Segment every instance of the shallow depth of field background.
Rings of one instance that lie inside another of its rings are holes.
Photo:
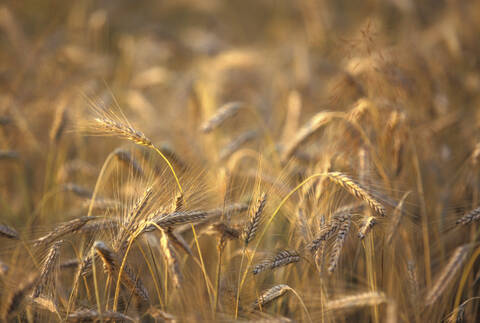
[[[72,259],[81,262],[96,240],[115,246],[116,230],[111,228],[70,233],[62,237],[59,256],[42,295],[49,305],[34,300],[28,290],[10,314],[11,300],[31,276],[39,275],[51,245],[36,246],[35,240],[54,230],[59,224],[88,214],[104,219],[124,218],[149,186],[156,192],[147,212],[169,210],[180,192],[168,167],[157,153],[141,146],[95,128],[93,120],[107,111],[146,135],[170,158],[184,190],[182,211],[221,209],[236,203],[245,203],[250,210],[198,223],[175,228],[191,248],[191,255],[175,245],[182,284],[176,286],[157,232],[150,232],[136,239],[126,260],[148,289],[150,302],[138,305],[128,288],[121,287],[118,311],[136,321],[157,322],[231,321],[268,320],[283,322],[439,322],[443,320],[474,322],[479,315],[480,270],[477,219],[466,225],[455,223],[480,203],[480,1],[349,0],[252,1],[248,0],[104,1],[7,0],[0,3],[0,223],[18,231],[17,240],[0,235],[0,318],[10,322],[76,320],[71,314],[81,310],[97,311],[97,320],[108,319],[101,314],[113,310],[115,288],[98,257],[93,275],[80,279],[77,295],[70,295],[76,270],[61,264]],[[309,246],[342,206],[360,202],[349,191],[321,176],[308,181],[281,205],[282,200],[310,175],[336,171],[350,176],[386,208],[386,217],[380,217],[367,206],[354,215],[334,272],[327,270],[336,237],[324,244],[325,259],[310,253]],[[223,241],[218,223],[244,231],[262,191],[269,195],[256,238],[246,247],[241,237]],[[299,262],[253,275],[252,266],[284,249],[299,251]],[[242,102],[242,110],[206,135],[201,126],[228,102]],[[326,112],[325,123],[289,154],[285,152],[317,113]],[[262,292],[279,284],[287,284],[290,290],[266,306],[254,306]],[[135,157],[143,173],[119,160],[106,161],[118,147]],[[360,241],[357,232],[371,216],[378,221],[367,237]],[[249,131],[255,134],[232,152],[225,149],[229,143]],[[95,187],[100,198],[113,203],[97,207],[90,198]],[[449,262],[461,246],[461,261]]]

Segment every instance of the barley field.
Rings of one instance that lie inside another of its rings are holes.
[[[5,0],[0,3],[0,321],[5,322],[435,322],[480,322],[480,0],[365,0],[239,0],[115,1]]]

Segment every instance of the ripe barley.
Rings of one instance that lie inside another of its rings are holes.
[[[219,156],[219,157],[222,161],[230,156],[242,146],[248,142],[253,140],[258,136],[258,132],[254,130],[250,130],[241,134],[229,143],[220,151]]]
[[[283,250],[274,257],[270,259],[267,259],[258,264],[254,266],[253,273],[255,275],[268,269],[274,269],[280,267],[285,266],[289,264],[299,262],[300,258],[299,253],[295,251]]]
[[[241,102],[229,102],[218,109],[218,111],[208,120],[201,126],[201,130],[205,133],[208,133],[219,127],[223,123],[237,114],[237,112],[245,105]]]
[[[443,293],[449,285],[463,264],[466,259],[471,246],[469,245],[462,245],[464,246],[457,247],[454,252],[449,261],[440,274],[432,288],[428,292],[425,299],[425,305],[428,306],[432,305]]]
[[[372,229],[375,225],[377,223],[375,218],[371,216],[371,217],[368,218],[359,230],[358,237],[363,240],[366,236]]]
[[[54,273],[55,266],[57,262],[59,255],[59,250],[61,245],[64,241],[56,241],[50,248],[42,268],[38,282],[32,294],[32,298],[39,297],[42,293],[50,280],[55,280]],[[52,287],[55,289],[55,286]]]
[[[111,322],[109,321],[116,322],[126,322],[124,321],[132,322],[136,321],[132,318],[122,313],[111,311],[105,311],[100,313],[95,310],[87,309],[81,309],[69,314],[67,321],[70,322],[95,322],[104,321]]]
[[[244,235],[245,246],[254,239],[260,223],[262,214],[267,200],[267,196],[264,191],[257,200],[255,208],[253,209],[249,220],[245,227],[243,235]]]
[[[467,225],[480,219],[480,207],[478,207],[470,211],[464,215],[459,219],[456,222],[457,225],[461,224],[463,225]]]
[[[2,237],[10,239],[18,239],[18,232],[14,229],[8,226],[4,225],[0,225],[0,237]]]
[[[348,295],[340,297],[336,299],[327,301],[325,308],[328,310],[343,310],[349,308],[355,307],[370,306],[378,305],[383,303],[387,301],[386,297],[383,293],[379,292],[366,292],[352,295]]]
[[[83,217],[77,218],[67,222],[62,223],[56,227],[49,233],[35,240],[34,243],[35,246],[41,245],[46,245],[68,234],[73,233],[79,230],[86,224],[90,221],[96,219],[96,217],[90,216],[85,216]]]
[[[333,116],[333,113],[329,111],[324,111],[318,113],[311,118],[297,133],[291,142],[287,144],[283,151],[282,158],[285,161],[292,157],[302,144],[324,126],[330,122]]]
[[[176,254],[175,250],[167,234],[163,230],[161,233],[160,245],[163,252],[164,258],[168,265],[173,281],[175,288],[179,288],[183,279],[179,266],[179,261]]]
[[[270,303],[284,295],[288,291],[292,288],[285,284],[280,284],[263,291],[260,296],[256,299],[252,306],[255,309],[261,309],[270,304]]]
[[[121,148],[117,148],[113,153],[117,158],[122,163],[131,170],[133,175],[135,176],[144,177],[144,172],[141,166],[140,165],[134,158],[130,152],[126,150]]]
[[[331,172],[326,175],[334,182],[339,185],[345,189],[350,193],[360,200],[366,202],[370,207],[373,210],[379,215],[383,217],[385,216],[385,209],[382,204],[378,202],[375,198],[357,183],[352,179],[348,176],[342,173],[338,172]]]
[[[338,231],[333,247],[332,253],[330,259],[328,270],[331,273],[336,269],[340,255],[344,245],[345,240],[350,228],[351,223],[350,219],[345,220],[347,221],[342,222],[338,230]]]

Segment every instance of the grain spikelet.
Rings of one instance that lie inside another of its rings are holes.
[[[359,238],[363,240],[366,236],[372,229],[375,225],[377,223],[375,218],[371,216],[365,221],[365,222],[360,229],[358,235]]]
[[[67,111],[66,109],[67,105],[62,101],[56,110],[53,123],[49,134],[51,143],[58,143],[63,133],[67,123]]]
[[[108,247],[101,241],[96,241],[93,246],[93,247],[102,260],[105,272],[107,272],[110,276],[115,277],[115,273],[117,269],[118,263],[117,255]]]
[[[52,299],[45,297],[40,296],[33,299],[31,299],[32,304],[33,304],[39,307],[52,313],[58,313],[58,307]]]
[[[167,234],[163,230],[161,233],[160,245],[163,252],[164,257],[169,266],[169,270],[172,276],[174,285],[176,288],[180,287],[182,279],[182,275],[179,268],[179,262],[175,250],[170,241]]]
[[[8,226],[4,225],[0,225],[0,237],[2,237],[10,239],[18,239],[18,232],[14,229]]]
[[[88,222],[92,220],[96,219],[96,217],[90,216],[85,216],[83,217],[77,218],[67,222],[62,223],[56,227],[49,233],[35,240],[34,245],[37,246],[41,244],[48,244],[70,233],[76,232],[82,228]]]
[[[164,215],[157,217],[155,217],[151,220],[159,226],[163,228],[169,228],[175,226],[196,222],[206,219],[210,215],[208,211],[189,211],[185,212],[176,212]]]
[[[256,265],[253,270],[253,274],[255,275],[259,273],[268,269],[274,269],[280,267],[285,266],[289,264],[298,262],[300,259],[299,253],[295,251],[288,250],[284,250],[279,252],[276,256],[270,259],[267,259]]]
[[[69,192],[73,193],[79,197],[86,198],[91,198],[93,194],[90,190],[79,185],[74,183],[65,183],[62,188],[65,192]]]
[[[410,193],[410,191],[405,193],[393,212],[393,219],[390,232],[387,238],[387,244],[391,244],[392,241],[394,236],[397,231],[398,227],[399,226],[404,213],[403,210],[403,206],[406,199]]]
[[[266,202],[267,196],[264,191],[257,200],[256,206],[252,211],[250,218],[245,228],[244,233],[244,240],[246,245],[253,240],[256,234]]]
[[[118,312],[110,311],[105,311],[100,314],[100,313],[94,310],[82,309],[83,310],[78,310],[68,315],[67,322],[94,322],[105,321],[120,322],[125,321],[134,322],[134,319],[126,315],[122,314]]]
[[[286,145],[283,152],[283,161],[288,160],[298,149],[302,144],[323,126],[327,124],[332,118],[333,114],[329,111],[324,111],[316,114],[298,131],[296,135],[291,142]]]
[[[262,293],[258,298],[253,304],[252,307],[255,309],[261,309],[269,304],[273,301],[279,298],[284,295],[287,291],[292,290],[290,289],[292,288],[285,284],[280,284],[263,291]]]
[[[184,196],[182,192],[178,192],[176,198],[175,197],[175,202],[173,208],[173,212],[179,212],[182,210],[184,203]]]
[[[4,263],[0,260],[0,277],[3,276],[5,276],[8,272],[9,271],[9,267],[8,265]]]
[[[133,173],[133,175],[141,177],[144,177],[144,172],[141,166],[140,165],[134,158],[130,152],[126,150],[121,148],[117,148],[113,153],[117,158],[117,159],[131,169]]]
[[[127,226],[130,226],[138,220],[138,219],[142,214],[142,213],[145,209],[148,203],[151,199],[153,195],[153,192],[152,187],[148,187],[145,191],[143,195],[138,199],[133,207],[129,213],[126,219]]]
[[[477,207],[464,215],[459,219],[456,222],[457,225],[461,224],[463,225],[467,225],[475,221],[478,221],[480,218],[480,207]]]
[[[341,252],[343,248],[346,237],[350,228],[351,223],[351,219],[348,219],[341,223],[341,224],[338,230],[338,231],[334,244],[331,256],[329,265],[328,270],[331,273],[336,269]]]
[[[363,188],[361,186],[348,176],[342,173],[338,172],[331,172],[326,175],[334,182],[339,185],[345,189],[350,193],[360,200],[366,202],[372,210],[373,210],[379,215],[383,217],[385,216],[385,211],[384,207]]]
[[[337,231],[340,228],[341,224],[348,220],[350,222],[351,214],[352,210],[353,210],[351,206],[347,206],[342,208],[338,210],[333,214],[331,222],[320,232],[320,235],[309,244],[308,247],[313,254],[321,246],[322,242],[329,240]]]
[[[149,216],[151,221],[164,228],[170,228],[174,226],[178,226],[184,224],[192,223],[207,220],[213,220],[220,217],[223,214],[234,214],[243,212],[248,209],[248,205],[243,203],[234,203],[224,208],[220,208],[208,210],[184,211],[165,214],[160,214],[160,210]],[[155,226],[151,225],[145,228],[143,232],[150,232],[155,230]]]
[[[178,246],[188,254],[193,257],[193,253],[189,245],[185,240],[180,233],[171,230],[167,230],[166,233],[167,233],[169,238],[172,242],[173,243]]]
[[[66,261],[61,263],[60,265],[60,269],[76,268],[78,267],[80,263],[78,259],[70,259]]]
[[[235,228],[228,226],[224,223],[215,223],[217,224],[212,224],[211,228],[217,233],[228,239],[232,240],[237,239],[240,237],[240,231]]]
[[[103,262],[105,271],[114,279],[118,278],[117,277],[118,271],[120,268],[121,260],[115,252],[107,246],[104,242],[100,241],[96,241],[93,246],[93,247],[97,253],[101,258]],[[140,279],[141,278],[136,278],[129,266],[126,263],[121,274],[121,281],[128,289],[133,290],[134,293],[147,303],[149,299],[147,290]]]
[[[387,300],[384,294],[380,292],[366,292],[357,294],[344,296],[337,299],[328,301],[325,306],[327,310],[341,310],[349,308],[368,306],[372,306],[381,304],[387,301]]]
[[[470,249],[470,245],[464,245],[455,249],[455,251],[447,264],[440,274],[432,288],[428,291],[425,302],[426,306],[432,305],[442,294],[445,290],[463,264],[467,257],[468,252]]]
[[[240,148],[242,146],[248,142],[253,140],[254,139],[258,136],[258,132],[254,130],[250,130],[241,134],[229,143],[220,151],[219,156],[221,160],[223,160],[227,158]]]
[[[118,136],[118,137],[126,139],[140,145],[148,147],[153,147],[152,141],[148,138],[141,132],[128,125],[113,120],[102,116],[94,119],[94,120],[103,131],[107,134],[113,134]]]
[[[236,115],[237,113],[244,105],[242,102],[229,102],[219,108],[215,115],[205,122],[201,127],[202,132],[208,133],[219,127],[222,123]]]
[[[35,286],[38,280],[38,275],[33,275],[35,276],[30,277],[28,281],[19,288],[13,292],[13,293],[7,300],[4,304],[5,306],[3,317],[5,321],[6,321],[16,313],[21,307],[27,295]]]
[[[45,288],[48,284],[49,280],[53,279],[54,281],[53,272],[59,256],[59,250],[61,245],[64,241],[56,241],[50,248],[42,268],[39,280],[32,294],[32,298],[36,298],[40,296],[43,292]]]
[[[19,154],[15,151],[0,151],[0,160],[15,160],[19,158]]]

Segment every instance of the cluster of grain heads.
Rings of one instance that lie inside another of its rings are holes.
[[[350,206],[346,207],[336,211],[333,215],[329,223],[321,229],[320,234],[308,245],[308,249],[312,252],[312,254],[316,252],[318,248],[322,245],[323,242],[328,240],[334,236],[337,232],[343,223],[347,221],[350,221],[353,210]]]

